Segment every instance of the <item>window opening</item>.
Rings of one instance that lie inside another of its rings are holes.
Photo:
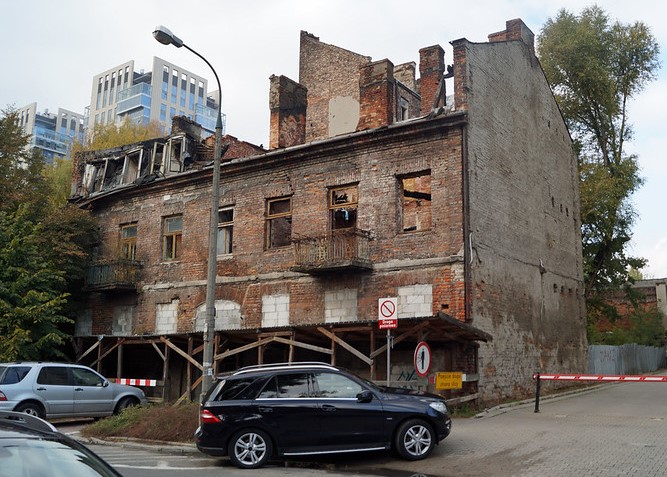
[[[136,260],[137,234],[137,224],[128,224],[126,225],[121,225],[120,236],[120,247],[121,258],[132,260]]]
[[[354,228],[356,227],[357,216],[358,196],[357,185],[340,188],[330,189],[330,197],[329,204],[331,220],[331,229],[336,230]]]
[[[164,218],[163,231],[163,258],[166,260],[172,260],[180,258],[182,237],[182,216],[176,216],[172,217]]]
[[[233,226],[233,207],[226,207],[218,210],[218,224],[217,247],[217,254],[232,254]]]
[[[291,245],[292,218],[291,201],[291,197],[286,198],[272,199],[267,200],[267,218],[266,226],[267,248],[275,248]]]
[[[403,232],[421,231],[430,229],[432,221],[431,194],[431,176],[430,171],[418,175],[401,178],[402,200],[402,222]]]

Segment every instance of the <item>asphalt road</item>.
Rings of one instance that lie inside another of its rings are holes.
[[[534,404],[493,409],[477,418],[455,420],[452,433],[427,460],[415,462],[402,461],[387,453],[360,454],[330,457],[291,463],[289,468],[280,462],[250,473],[233,469],[227,460],[209,458],[191,450],[184,455],[160,452],[158,447],[143,446],[123,448],[106,445],[93,447],[127,477],[143,475],[184,476],[194,474],[204,477],[209,475],[248,476],[348,476],[372,475],[391,477],[409,477],[415,475],[430,477],[542,477],[667,476],[667,383],[620,383],[600,386],[590,391],[563,398],[542,400],[539,413],[534,413]]]

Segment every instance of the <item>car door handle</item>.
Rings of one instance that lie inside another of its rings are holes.
[[[75,388],[74,391],[83,391],[83,388],[79,387],[77,388]]]
[[[265,407],[261,406],[260,408],[259,406],[259,411],[263,413],[269,413],[273,412],[273,408],[271,407]]]
[[[47,389],[43,387],[39,387],[35,389],[38,391],[44,391]]]
[[[333,412],[338,410],[337,409],[335,406],[331,405],[324,404],[323,406],[322,404],[322,410],[329,412]]]

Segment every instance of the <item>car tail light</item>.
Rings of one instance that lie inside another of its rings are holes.
[[[214,423],[220,423],[221,421],[220,419],[209,411],[208,410],[204,410],[200,412],[200,422],[209,424]]]
[[[5,395],[1,390],[0,392],[0,401],[7,401],[7,399]]]

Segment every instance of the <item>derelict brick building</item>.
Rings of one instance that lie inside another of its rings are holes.
[[[434,389],[433,383],[416,375],[412,355],[419,340],[428,342],[434,356],[430,372],[463,371],[463,390],[447,392],[453,397],[489,401],[530,393],[534,370],[585,370],[586,348],[577,169],[570,138],[533,49],[533,35],[521,20],[510,20],[503,31],[490,35],[488,44],[453,40],[453,64],[447,67],[441,46],[420,49],[420,62],[395,65],[389,60],[378,61],[322,42],[302,31],[299,82],[280,76],[270,77],[270,146],[267,151],[226,135],[221,175],[217,269],[215,366],[220,372],[256,362],[318,360],[342,365],[376,381],[386,380],[386,331],[377,329],[379,299],[396,297],[398,325],[391,354],[391,384]],[[177,117],[171,137],[83,155],[76,160],[72,201],[93,211],[103,231],[98,256],[88,280],[89,306],[76,325],[80,359],[119,377],[156,378],[163,384],[163,398],[192,397],[200,375],[210,201],[212,137],[202,143],[196,123]]]

